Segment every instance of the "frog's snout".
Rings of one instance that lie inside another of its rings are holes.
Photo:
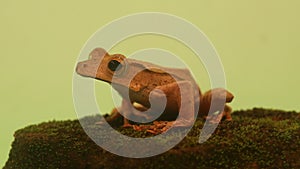
[[[76,69],[75,69],[78,74],[81,74],[82,73],[82,69],[84,69],[87,65],[84,63],[80,62],[78,63],[77,64]]]
[[[86,62],[79,62],[77,65],[75,71],[76,69],[76,73],[82,76],[93,76],[91,75],[95,74],[95,70],[93,69],[91,65],[90,65]]]

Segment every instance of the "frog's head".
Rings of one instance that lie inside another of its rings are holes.
[[[76,72],[80,75],[85,77],[89,77],[101,80],[106,82],[111,83],[113,76],[115,76],[119,74],[122,74],[125,70],[126,69],[125,56],[124,56],[120,54],[109,55],[104,49],[100,48],[96,48],[91,52],[89,56],[90,56],[88,60],[77,63]]]

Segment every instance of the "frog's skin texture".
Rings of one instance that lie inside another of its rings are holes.
[[[120,116],[120,112],[124,117],[124,126],[131,126],[128,119],[131,117],[137,117],[145,119],[149,122],[155,120],[158,116],[158,120],[174,121],[177,118],[176,122],[172,125],[186,127],[192,125],[196,117],[197,112],[198,110],[198,116],[206,116],[210,108],[212,97],[212,93],[216,94],[214,100],[216,101],[226,98],[226,102],[231,102],[233,98],[232,94],[224,89],[218,88],[210,90],[202,95],[200,90],[193,77],[188,69],[169,68],[160,66],[150,63],[128,58],[120,54],[109,55],[103,48],[95,48],[90,54],[90,59],[77,63],[76,72],[81,76],[94,78],[109,83],[121,96],[123,98],[121,107],[113,109],[112,114],[109,120],[113,120]],[[227,120],[231,120],[231,108],[223,103],[222,107],[212,111],[220,112],[214,117],[207,117],[213,122],[218,122],[225,116]],[[164,99],[166,99],[166,103],[164,109],[160,111],[162,109],[159,106]],[[161,115],[153,113],[153,112],[163,112]]]

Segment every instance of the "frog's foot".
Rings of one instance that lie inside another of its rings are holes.
[[[177,126],[175,121],[154,121],[152,125],[133,125],[129,126],[131,127],[136,131],[145,131],[152,134],[157,135],[165,132],[171,128],[172,127],[188,127],[186,126],[181,125],[177,124]]]
[[[227,105],[225,105],[225,107],[223,111],[221,113],[212,115],[211,116],[207,116],[206,118],[209,122],[214,124],[218,123],[223,120],[228,121],[232,121],[231,112],[232,111],[231,107],[230,107]]]
[[[153,125],[150,126],[148,130],[145,130],[148,132],[154,134],[160,134],[167,131],[168,129],[172,127],[174,122],[173,121],[169,122],[171,121],[155,121],[154,120]]]
[[[174,122],[164,121],[154,121],[152,125],[131,125],[127,127],[131,127],[136,131],[145,131],[147,132],[155,135],[160,134],[166,131],[171,127],[172,127],[173,123]]]
[[[232,112],[232,108],[230,106],[226,105],[225,104],[224,112],[223,112],[226,119],[226,121],[232,121],[231,112]]]
[[[136,131],[144,131],[149,129],[151,125],[132,125],[133,129]]]
[[[130,128],[134,126],[129,123],[126,124],[122,124],[124,125],[121,127],[126,128]]]

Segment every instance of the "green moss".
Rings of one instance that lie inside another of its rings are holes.
[[[239,111],[233,112],[233,122],[222,122],[217,128],[212,136],[207,141],[202,144],[198,143],[200,133],[204,123],[201,119],[197,120],[193,128],[188,134],[188,136],[172,149],[160,155],[142,159],[134,159],[122,157],[109,153],[98,146],[86,135],[78,121],[79,120],[57,121],[52,121],[26,127],[15,132],[15,137],[9,157],[4,169],[16,168],[20,169],[24,168],[28,169],[35,168],[122,168],[200,168],[300,168],[300,124],[300,114],[295,112],[286,112],[278,110],[272,110],[255,108],[251,110]],[[120,133],[134,137],[151,137],[151,134],[144,132],[138,132],[131,129],[119,127],[121,121],[117,121],[113,125]],[[82,118],[82,120],[85,124],[89,124],[87,127],[90,132],[109,132],[94,124],[99,118],[99,116]],[[173,137],[177,137],[179,133],[174,133],[169,139]],[[110,139],[105,137],[100,140],[107,141]],[[166,140],[162,140],[160,144],[164,144]],[[120,147],[124,143],[120,143]]]

